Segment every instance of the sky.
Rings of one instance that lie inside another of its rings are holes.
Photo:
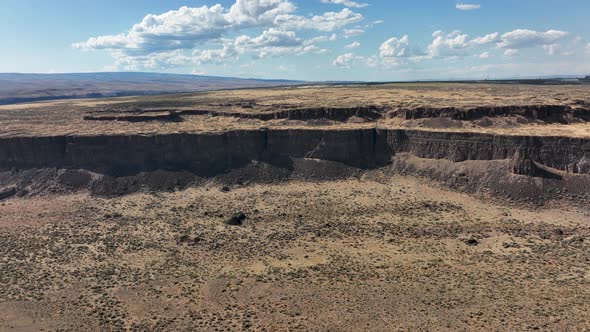
[[[146,0],[2,0],[0,7],[0,72],[24,72],[47,73],[114,71],[146,71],[218,76],[307,80],[389,81],[439,79],[494,79],[510,77],[533,77],[549,75],[590,75],[590,0],[490,0],[457,1],[447,0]]]

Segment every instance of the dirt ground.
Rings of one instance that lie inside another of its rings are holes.
[[[257,184],[222,187],[214,182],[176,192],[139,193],[113,198],[99,198],[84,192],[9,199],[0,203],[0,330],[13,331],[63,330],[212,331],[422,331],[460,330],[469,331],[562,330],[590,330],[590,210],[555,201],[537,209],[509,205],[446,190],[424,180],[403,176],[385,177],[372,173],[361,178],[326,182],[293,181],[276,184]],[[241,226],[229,226],[224,221],[240,211],[247,217]]]

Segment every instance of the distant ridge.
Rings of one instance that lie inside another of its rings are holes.
[[[168,93],[178,93],[254,87],[265,87],[300,84],[305,83],[301,81],[226,77],[138,72],[98,72],[94,73],[31,74],[11,73],[0,73],[0,104],[9,104],[27,102],[64,99],[95,98],[140,95],[154,95]]]
[[[313,84],[318,84],[331,86],[340,85],[377,85],[403,83],[462,83],[549,85],[590,84],[590,76],[578,75],[545,76],[537,77],[503,78],[484,80],[470,79],[393,81],[366,82],[362,81],[336,81],[310,82],[293,80],[244,78],[142,72],[96,72],[94,73],[70,73],[48,74],[26,73],[0,73],[0,105],[51,100],[89,98],[98,98],[195,92],[230,89],[271,87]]]

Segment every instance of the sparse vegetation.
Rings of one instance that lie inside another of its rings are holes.
[[[393,327],[405,330],[567,330],[590,329],[590,215],[589,102],[587,85],[565,86],[427,83],[360,86],[254,89],[190,94],[62,101],[0,106],[0,330],[218,331],[223,330],[264,331],[389,330]]]

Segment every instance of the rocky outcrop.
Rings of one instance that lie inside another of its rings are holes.
[[[409,152],[421,158],[446,159],[457,162],[469,160],[490,160],[511,159],[519,147],[525,147],[530,158],[546,166],[573,173],[590,174],[586,167],[590,151],[590,139],[554,136],[533,136],[499,135],[463,132],[441,132],[398,129],[389,131],[388,144],[393,147],[396,152]]]
[[[255,160],[265,161],[271,163],[288,163],[289,158],[309,158],[333,161],[360,168],[369,169],[387,165],[396,153],[408,152],[420,158],[447,159],[452,161],[512,159],[519,149],[526,149],[526,160],[533,160],[542,165],[574,173],[590,174],[590,139],[550,136],[510,136],[463,132],[446,132],[394,129],[369,129],[280,129],[236,130],[217,133],[146,135],[73,136],[0,138],[0,169],[59,168],[86,169],[105,174],[122,175],[155,170],[188,171],[205,176],[220,174],[232,169],[241,167]]]
[[[0,189],[0,201],[3,200],[4,200],[13,196],[16,195],[17,191],[15,187],[10,187],[8,188]]]
[[[440,118],[449,118],[455,120],[476,120],[485,117],[514,116],[521,116],[529,119],[549,122],[566,123],[574,119],[585,121],[590,121],[590,109],[580,108],[576,108],[566,105],[516,105],[514,106],[492,106],[468,108],[450,107],[440,107],[436,108],[422,107],[406,109],[397,109],[392,112],[392,116],[407,119]]]
[[[137,122],[160,121],[180,121],[182,120],[176,112],[167,111],[165,112],[156,112],[134,113],[127,114],[123,113],[115,114],[111,113],[95,114],[87,115],[83,116],[83,120],[90,121],[116,121]]]
[[[384,111],[383,109],[375,106],[368,106],[366,107],[336,108],[325,107],[317,108],[289,109],[270,112],[243,112],[223,111],[188,109],[190,110],[133,110],[129,111],[113,110],[107,110],[84,115],[83,119],[89,121],[126,121],[131,122],[154,121],[178,121],[181,116],[200,115],[205,115],[217,117],[234,117],[246,119],[254,119],[265,121],[280,119],[297,120],[306,120],[325,119],[337,121],[346,121],[353,116],[372,121],[381,118]]]
[[[286,109],[275,111],[255,111],[241,112],[191,109],[179,110],[170,109],[126,110],[109,110],[96,112],[85,115],[82,119],[90,121],[127,121],[131,122],[150,121],[178,121],[181,116],[200,115],[205,115],[217,117],[233,117],[266,121],[279,119],[302,120],[327,119],[337,121],[346,121],[353,116],[367,120],[372,121],[382,118],[387,111],[386,107],[370,106],[362,107],[338,108],[327,107],[294,109]],[[556,123],[567,123],[575,121],[590,121],[590,109],[583,107],[574,107],[567,105],[516,105],[514,106],[488,106],[468,108],[452,107],[430,107],[404,108],[393,110],[388,114],[392,117],[399,117],[407,120],[433,118],[445,118],[464,121],[477,120],[485,117],[516,116],[521,116],[528,119]]]
[[[528,176],[533,177],[548,177],[550,173],[539,167],[529,155],[526,149],[522,147],[519,147],[509,163],[509,168],[511,172],[515,174]]]
[[[318,108],[292,109],[278,111],[276,112],[259,114],[257,118],[261,120],[281,119],[298,120],[327,119],[337,121],[345,121],[354,116],[369,120],[375,120],[381,118],[384,110],[381,108],[374,106],[368,106],[366,107],[336,108],[330,108],[326,107]]]

